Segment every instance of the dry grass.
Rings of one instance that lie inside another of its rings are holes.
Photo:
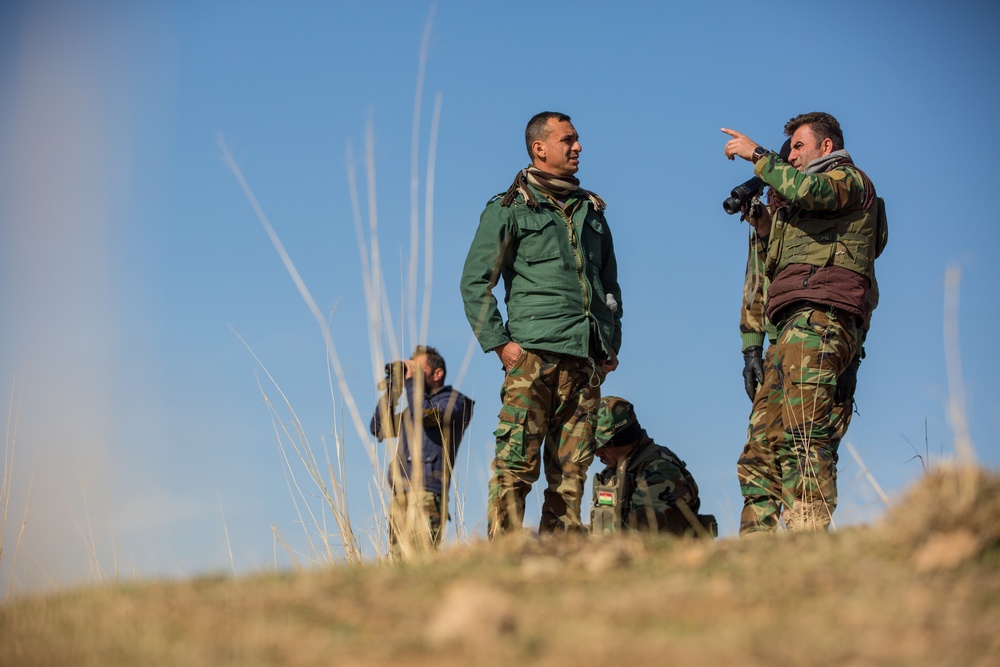
[[[434,101],[424,177],[423,208],[421,217],[419,150],[424,77],[434,12],[433,7],[426,23],[421,44],[414,102],[410,184],[410,234],[409,261],[401,275],[404,300],[395,316],[388,295],[379,241],[378,205],[375,171],[375,138],[371,117],[366,125],[364,166],[367,211],[363,211],[352,142],[347,145],[348,183],[362,269],[373,385],[377,385],[386,361],[404,358],[403,350],[428,344],[433,273],[434,194],[437,140],[440,123],[442,96],[438,94]],[[314,532],[307,535],[310,561],[328,562],[337,557],[329,538],[339,539],[346,561],[358,561],[362,550],[352,524],[342,477],[338,478],[326,449],[327,468],[324,472],[300,422],[276,380],[243,340],[281,399],[273,403],[264,387],[260,388],[271,415],[299,514],[300,524],[314,526]],[[388,558],[388,545],[385,536],[389,505],[388,492],[382,481],[395,449],[395,438],[384,449],[373,441],[346,377],[328,319],[320,309],[233,155],[220,136],[219,143],[224,161],[229,166],[303,300],[317,322],[325,344],[330,395],[334,416],[346,409],[356,439],[366,448],[372,470],[372,486],[379,491],[371,500],[379,531],[369,538],[380,558]],[[319,517],[312,511],[294,475],[296,464],[289,459],[296,459],[324,501]],[[343,472],[343,445],[349,431],[339,425],[335,430],[336,471]],[[414,460],[421,460],[421,438],[410,437]],[[422,305],[418,309],[418,268],[423,262]],[[332,515],[338,534],[326,530],[325,514]],[[423,384],[417,381],[413,397],[418,404],[423,398]],[[413,487],[422,487],[420,466],[414,469]],[[417,508],[417,523],[427,523],[422,508]],[[407,430],[417,432],[418,426],[415,415]],[[402,328],[403,320],[410,322],[407,331]],[[285,454],[288,449],[294,450],[295,458]],[[466,364],[459,375],[459,382],[464,375]],[[401,323],[398,333],[394,321]]]
[[[371,507],[375,525],[368,538],[378,560],[389,560],[388,528],[391,492],[384,482],[386,470],[394,461],[397,438],[386,438],[385,446],[374,441],[346,377],[327,316],[321,311],[235,158],[220,137],[221,152],[299,293],[320,328],[325,345],[330,398],[335,421],[333,458],[325,442],[320,456],[310,442],[305,428],[276,380],[246,342],[240,337],[269,381],[260,390],[269,411],[299,523],[305,532],[306,553],[296,552],[283,544],[295,562],[330,565],[342,560],[357,564],[363,557],[362,527],[355,528],[346,498],[344,447],[363,446],[371,466]],[[374,130],[371,119],[367,123],[363,164],[366,211],[363,207],[352,143],[347,146],[348,183],[362,269],[373,387],[379,384],[386,361],[404,358],[403,350],[429,344],[433,264],[434,197],[436,154],[442,99],[439,93],[434,99],[421,194],[420,137],[424,78],[434,13],[433,8],[423,31],[414,99],[410,168],[410,231],[409,258],[400,275],[402,303],[395,314],[387,292],[379,239]],[[431,548],[428,532],[404,526],[401,535],[416,535],[416,539],[400,538],[398,557],[412,558]],[[419,414],[416,410],[405,424],[413,460],[422,460]],[[429,523],[424,508],[415,503],[404,522],[421,528]],[[412,487],[422,488],[422,467],[413,468]],[[460,385],[471,357],[472,339],[456,383]],[[420,404],[423,398],[423,382],[414,382],[414,402]],[[455,511],[460,523],[465,518],[458,498]],[[347,411],[347,424],[340,424],[337,415]],[[467,533],[463,523],[455,527],[459,535]],[[419,265],[423,264],[423,281],[418,280]],[[275,526],[276,545],[282,541]]]
[[[15,378],[12,383],[6,423],[2,482],[0,482],[0,565],[9,562],[9,579],[6,583],[0,582],[0,590],[7,588],[3,598],[8,601],[12,593],[15,569],[29,512],[31,491],[34,480],[34,470],[30,476],[17,538],[14,542],[13,553],[5,552],[7,522],[10,511],[14,477],[14,465],[18,426],[23,389],[19,389]]]
[[[535,665],[579,665],[599,663],[789,665],[993,665],[1000,659],[1000,511],[1000,477],[978,471],[948,469],[922,480],[880,525],[824,534],[779,535],[712,543],[638,539],[538,541],[526,538],[461,546],[396,567],[343,565],[295,575],[110,585],[44,597],[17,600],[0,609],[0,665],[331,665],[494,665],[526,662]]]

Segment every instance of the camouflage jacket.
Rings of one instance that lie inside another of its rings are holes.
[[[684,463],[667,447],[657,445],[643,430],[638,444],[630,456],[624,458],[614,467],[608,466],[594,477],[594,506],[598,507],[603,504],[601,496],[602,489],[611,490],[610,501],[618,504],[622,528],[655,532],[673,532],[674,527],[686,524],[686,518],[677,515],[678,500],[686,503],[692,514],[697,514],[700,504],[697,484]]]
[[[740,314],[740,330],[743,349],[753,346],[763,346],[765,334],[774,339],[773,328],[767,320],[764,311],[764,305],[766,290],[766,279],[764,273],[764,265],[767,248],[767,237],[759,237],[752,227],[748,242],[748,253]]]
[[[867,319],[877,302],[873,264],[884,246],[887,234],[883,204],[868,177],[854,165],[846,151],[829,155],[829,164],[822,173],[803,173],[772,153],[757,161],[754,173],[790,202],[789,208],[773,218],[764,273],[770,279],[772,296],[767,313],[777,308],[778,293],[786,303],[796,299],[812,300],[844,308]],[[825,293],[823,285],[858,284],[859,294]],[[782,272],[790,266],[796,274],[796,283],[779,287]],[[822,272],[838,273],[839,278],[811,277]],[[804,279],[797,276],[804,270],[795,267],[805,267]],[[785,293],[792,286],[794,294]]]
[[[488,351],[513,340],[525,348],[583,357],[607,357],[609,349],[619,350],[621,342],[622,303],[612,236],[605,217],[585,191],[579,190],[568,197],[565,210],[532,187],[541,206],[529,207],[520,193],[512,205],[504,207],[499,196],[492,199],[485,208],[465,262],[460,286],[466,315],[483,350]],[[503,322],[493,290],[502,278],[508,322]]]

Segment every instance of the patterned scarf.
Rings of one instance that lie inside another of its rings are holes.
[[[854,164],[847,150],[841,149],[820,157],[808,164],[802,171],[806,174],[815,174],[822,173],[842,164]]]
[[[527,205],[532,208],[539,208],[541,205],[528,187],[528,184],[559,201],[578,190],[589,198],[597,211],[603,211],[606,207],[606,203],[597,195],[579,187],[579,180],[573,176],[561,177],[545,172],[532,165],[519,171],[513,182],[504,195],[501,206],[506,207],[514,203],[518,192],[522,195]]]
[[[822,173],[843,165],[849,165],[861,174],[864,185],[864,194],[861,209],[868,209],[875,201],[876,195],[874,186],[868,176],[861,170],[857,168],[847,150],[840,149],[815,160],[805,167],[803,174],[815,174]]]

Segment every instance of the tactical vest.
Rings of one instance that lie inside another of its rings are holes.
[[[622,508],[620,488],[621,476],[617,474],[608,475],[606,479],[602,473],[595,476],[593,487],[593,502],[591,510],[591,532],[598,535],[604,535],[619,532],[622,527]],[[619,461],[618,468],[622,467],[624,461]]]
[[[641,470],[648,464],[660,457],[660,449],[655,446],[644,447],[632,457],[626,457],[619,461],[612,475],[606,470],[595,476],[593,486],[593,501],[591,511],[591,531],[595,534],[609,534],[621,531],[628,521],[629,502],[635,490],[636,473]]]
[[[884,201],[879,197],[874,197],[872,203],[865,207],[847,211],[810,211],[795,207],[776,218],[765,264],[765,275],[771,280],[789,264],[806,264],[818,267],[839,266],[863,275],[874,283],[874,262],[886,245],[888,233]],[[871,182],[865,174],[853,166],[849,168],[860,172],[867,183]]]

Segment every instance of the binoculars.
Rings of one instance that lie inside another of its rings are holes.
[[[760,196],[766,184],[759,178],[755,176],[732,189],[730,196],[723,203],[723,207],[726,213],[732,215],[738,213],[752,198]]]

